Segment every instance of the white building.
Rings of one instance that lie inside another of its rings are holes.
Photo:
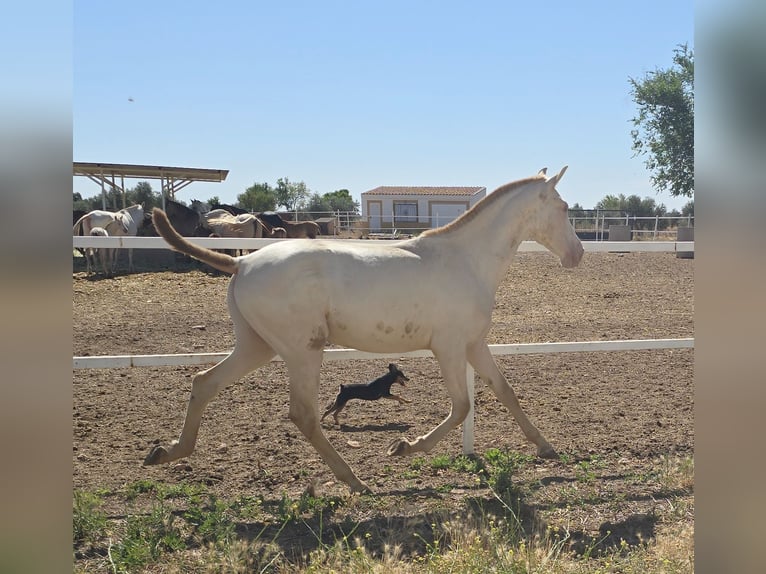
[[[486,187],[446,187],[382,186],[362,193],[361,198],[362,217],[369,223],[370,232],[379,232],[385,230],[420,230],[442,226],[454,220],[486,195]]]

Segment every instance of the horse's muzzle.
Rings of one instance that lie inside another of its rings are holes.
[[[568,251],[565,256],[561,258],[561,263],[564,268],[572,268],[577,266],[580,262],[584,253],[584,249],[581,244],[578,244],[576,248]]]

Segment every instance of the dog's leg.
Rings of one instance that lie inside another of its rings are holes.
[[[345,406],[347,402],[345,402],[340,405],[337,408],[333,414],[334,419],[337,426],[341,426],[339,421],[338,416]]]
[[[324,420],[324,418],[334,410],[337,409],[337,400],[332,403],[331,403],[322,416],[320,420],[320,422]]]
[[[397,401],[401,404],[412,403],[412,400],[410,400],[394,394],[391,394],[388,396],[384,398],[389,398]]]

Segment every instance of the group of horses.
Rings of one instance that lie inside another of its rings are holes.
[[[73,235],[104,236],[136,236],[140,227],[144,224],[145,218],[144,210],[142,205],[136,204],[115,212],[100,210],[93,210],[81,216],[73,224]],[[112,276],[116,268],[117,258],[115,248],[107,248],[97,249],[90,248],[83,250],[86,261],[86,271],[88,275],[95,271],[97,258],[100,262],[102,273],[106,276]],[[129,271],[133,271],[132,249],[128,249]]]
[[[165,211],[174,228],[183,236],[189,237],[264,238],[316,238],[320,233],[319,225],[313,221],[289,221],[272,210],[255,214],[237,207],[223,204],[210,206],[197,201],[193,202],[194,209],[174,200],[165,198]],[[78,236],[86,235],[107,237],[114,236],[158,235],[150,215],[144,212],[143,205],[136,204],[115,212],[96,210],[88,212],[73,212],[73,235]],[[86,274],[97,273],[98,263],[103,276],[113,276],[117,265],[117,252],[115,248],[89,249],[81,250],[86,259]],[[133,272],[132,249],[128,249],[128,271]]]

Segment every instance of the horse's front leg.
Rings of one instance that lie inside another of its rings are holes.
[[[421,451],[428,452],[453,429],[465,419],[470,409],[468,393],[465,376],[466,372],[466,357],[462,352],[455,350],[441,352],[433,351],[439,363],[446,387],[452,402],[450,413],[441,423],[428,433],[410,441],[405,438],[397,439],[389,446],[387,454],[397,456],[406,455]]]
[[[558,458],[557,453],[526,415],[520,405],[513,389],[499,369],[487,345],[483,340],[469,347],[468,352],[468,360],[482,379],[487,383],[498,398],[509,410],[528,440],[535,444],[537,448],[537,455],[542,458]]]

